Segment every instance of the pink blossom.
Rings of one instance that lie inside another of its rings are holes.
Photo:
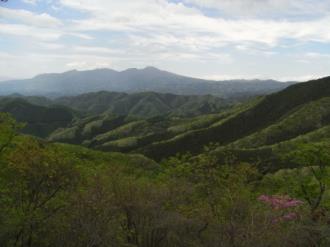
[[[281,216],[273,218],[272,221],[273,224],[275,224],[279,222],[288,221],[292,221],[298,219],[298,214],[294,212],[290,212],[290,213],[285,214]]]
[[[303,201],[296,199],[288,197],[290,196],[284,195],[272,195],[274,196],[266,195],[259,195],[258,200],[270,206],[271,206],[272,209],[277,211],[281,211],[281,215],[279,216],[274,216],[271,223],[275,224],[279,222],[296,220],[298,218],[298,214],[295,212],[287,212],[287,210],[301,205],[303,204]]]
[[[289,196],[285,195],[275,195],[271,196],[267,195],[262,195],[258,197],[258,200],[265,203],[269,205],[274,209],[284,209],[288,208],[295,207],[299,206],[303,204],[303,201],[296,199],[290,198]]]
[[[290,213],[283,215],[282,218],[284,220],[294,220],[298,218],[298,217],[297,213],[293,212],[290,212]]]

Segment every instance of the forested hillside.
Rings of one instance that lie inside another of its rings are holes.
[[[176,138],[151,145],[144,150],[146,155],[157,159],[173,155],[178,152],[190,151],[195,152],[201,151],[204,145],[213,142],[222,145],[226,145],[235,142],[243,142],[245,138],[252,138],[253,134],[256,136],[254,147],[261,146],[287,140],[328,124],[329,117],[326,97],[330,97],[330,77],[318,80],[302,83],[291,86],[283,91],[266,96],[253,106],[238,113],[229,116],[226,120],[207,128],[203,128],[199,130],[181,135]],[[272,134],[270,129],[277,129],[277,139],[273,140],[268,140],[272,137],[263,137],[264,133]],[[259,140],[263,138],[269,138],[265,141]],[[188,147],[186,150],[181,147]],[[261,142],[261,145],[255,143]],[[297,121],[292,120],[294,117]],[[312,121],[307,120],[312,118]]]
[[[18,94],[9,95],[0,97],[0,105],[10,101],[19,101],[23,104],[24,100],[30,104],[45,107],[57,107],[62,106],[65,108],[71,109],[84,116],[90,116],[105,113],[123,116],[123,115],[136,116],[144,118],[165,115],[180,117],[189,117],[218,112],[232,105],[247,100],[244,98],[236,98],[236,97],[225,99],[210,95],[188,95],[164,94],[151,92],[135,93],[130,94],[113,92],[101,91],[100,92],[90,93],[74,96],[59,97],[54,99],[40,96],[25,96]]]
[[[152,117],[160,115],[167,115],[183,117],[192,116],[218,112],[232,104],[239,101],[239,99],[224,99],[209,95],[200,96],[196,95],[187,95],[165,94],[150,92],[138,93],[132,94],[111,92],[101,91],[102,92],[84,94],[76,96],[56,98],[52,103],[66,106],[87,114],[96,114],[107,113],[119,115],[124,115],[139,116],[144,118],[148,117]]]
[[[41,137],[46,137],[50,134],[57,129],[61,127],[65,127],[70,124],[74,117],[74,114],[72,110],[68,108],[60,106],[54,106],[48,107],[30,103],[23,99],[17,98],[0,98],[0,112],[6,112],[11,114],[16,120],[20,122],[25,123],[25,127],[23,129],[23,133],[35,135]]]
[[[172,114],[149,118],[137,118],[130,115],[119,116],[105,113],[92,117],[86,117],[72,123],[69,127],[57,130],[49,136],[49,140],[80,144],[93,148],[108,151],[116,151],[141,153],[153,159],[160,160],[177,154],[189,152],[197,154],[203,151],[204,146],[214,143],[220,146],[219,149],[232,149],[239,154],[244,153],[244,157],[255,161],[264,157],[278,161],[277,155],[274,154],[272,146],[286,142],[321,129],[325,130],[329,123],[329,101],[330,91],[329,77],[318,80],[294,85],[278,93],[250,100],[222,110],[216,113],[194,117],[178,117]],[[247,148],[251,151],[240,151]]]
[[[171,247],[176,246],[225,246],[293,246],[314,246],[314,242],[321,246],[328,246],[330,240],[328,232],[329,194],[329,165],[330,160],[329,143],[311,143],[300,146],[298,150],[287,152],[283,159],[295,163],[298,169],[282,169],[274,173],[262,174],[253,163],[242,162],[236,159],[220,162],[210,149],[198,156],[173,157],[159,164],[141,155],[137,155],[95,151],[78,146],[64,144],[48,143],[43,140],[19,134],[20,125],[3,112],[0,116],[0,196],[0,246],[91,246],[140,246],[144,247],[155,246]]]

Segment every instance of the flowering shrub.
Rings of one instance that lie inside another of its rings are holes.
[[[266,195],[262,195],[258,197],[258,200],[270,205],[273,209],[284,209],[292,207],[296,207],[302,205],[304,202],[300,200],[292,198],[286,195],[278,195],[270,196]]]
[[[303,204],[304,202],[300,200],[292,198],[286,195],[272,195],[274,196],[266,195],[262,195],[258,197],[258,200],[268,205],[273,209],[271,210],[281,211],[281,215],[276,217],[273,219],[273,223],[276,223],[282,221],[290,221],[295,220],[297,219],[299,215],[295,212],[288,212],[288,209],[293,209]]]

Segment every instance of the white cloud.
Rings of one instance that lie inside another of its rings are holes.
[[[89,40],[94,39],[89,35],[85,34],[81,32],[75,32],[71,31],[69,26],[65,26],[62,21],[46,13],[39,14],[29,11],[21,9],[12,9],[0,7],[0,17],[3,19],[0,19],[0,33],[10,35],[17,36],[26,37],[41,41],[52,41],[57,40],[61,37],[65,35],[77,37],[81,39]]]
[[[82,3],[80,0],[61,0],[62,5],[84,11],[89,13],[90,17],[82,20],[75,21],[74,29],[84,31],[118,31],[135,33],[136,42],[147,40],[143,36],[153,36],[148,42],[150,43],[154,40],[161,42],[166,45],[173,43],[187,45],[189,49],[194,46],[198,48],[205,46],[212,46],[225,43],[232,44],[248,44],[252,42],[272,46],[276,46],[284,39],[291,39],[306,42],[311,41],[330,42],[330,33],[327,27],[330,26],[330,20],[329,16],[325,16],[319,19],[309,20],[268,20],[252,18],[246,19],[226,19],[219,17],[208,17],[196,8],[190,8],[181,4],[170,3],[164,0],[117,1],[111,0],[97,0]],[[142,36],[140,40],[138,36]]]
[[[65,45],[61,44],[62,43],[46,42],[40,42],[36,43],[37,44],[35,45],[39,48],[43,49],[47,51],[57,50],[61,50],[65,48]]]
[[[25,3],[34,5],[40,0],[21,0]]]
[[[302,82],[321,78],[327,76],[327,74],[311,75],[310,74],[306,75],[298,75],[286,76],[272,77],[272,78],[265,76],[261,74],[253,74],[255,75],[247,74],[240,74],[242,75],[236,74],[232,74],[228,75],[225,74],[221,75],[209,75],[201,77],[204,79],[211,80],[220,80],[218,81],[227,80],[243,80],[241,79],[248,80],[256,80],[254,79],[266,80],[273,79],[282,82],[288,82],[293,81]]]
[[[306,58],[315,59],[328,59],[330,58],[330,54],[326,53],[313,52],[309,52],[305,54]]]
[[[313,59],[305,55],[288,57],[276,48],[285,49],[291,52],[290,48],[298,43],[302,46],[314,42],[330,43],[330,13],[326,1],[317,1],[312,9],[310,0],[203,0],[183,0],[184,4],[162,0],[95,0],[91,1],[81,0],[46,1],[52,14],[52,6],[56,5],[56,15],[61,16],[61,10],[65,17],[58,19],[46,12],[41,14],[25,10],[0,8],[0,29],[1,39],[8,37],[21,44],[21,49],[35,55],[27,57],[36,61],[30,63],[24,58],[15,57],[12,65],[25,62],[25,66],[20,67],[26,75],[34,73],[65,70],[69,68],[92,68],[104,65],[112,66],[116,68],[139,67],[154,65],[180,73],[196,76],[208,76],[224,74],[223,78],[235,78],[242,76],[249,78],[259,77],[264,78],[296,77],[298,69],[313,69],[316,75],[325,74],[329,64],[323,56],[322,64],[313,65],[297,61],[309,61]],[[208,15],[208,11],[199,6],[210,7],[215,14]],[[72,11],[75,18],[67,16]],[[318,17],[314,16],[311,12],[318,13]],[[289,72],[293,67],[295,72]],[[306,19],[301,17],[307,15]],[[300,18],[290,18],[296,16]]]
[[[80,70],[87,70],[99,68],[106,68],[111,66],[111,63],[109,62],[94,62],[96,63],[85,61],[74,61],[66,64],[66,66],[72,68]]]
[[[8,24],[0,23],[0,33],[8,35],[17,36],[22,36],[31,38],[36,39],[42,41],[53,41],[59,39],[63,33],[60,31],[51,30],[43,28],[39,28],[31,26],[20,24]]]
[[[262,75],[258,74],[251,75],[237,74],[222,74],[216,75],[218,74],[214,74],[210,75],[205,75],[201,77],[202,79],[211,80],[215,80],[219,81],[226,80],[238,80],[245,79],[249,80],[260,79],[270,79],[268,78],[263,78]]]
[[[20,78],[28,78],[32,77],[37,74],[43,73],[56,72],[60,72],[73,69],[93,69],[101,67],[112,67],[111,57],[107,57],[92,55],[76,53],[69,53],[69,48],[58,52],[56,51],[45,53],[27,52],[16,54],[6,53],[0,51],[0,60],[1,76],[18,78],[18,74]]]
[[[259,16],[267,18],[279,18],[302,17],[318,17],[329,14],[330,8],[330,2],[328,1],[295,0],[183,0],[187,3],[196,5],[201,7],[210,8],[214,8],[228,15],[233,16],[243,16],[248,17],[255,16]]]
[[[81,53],[101,54],[107,55],[114,54],[118,54],[116,55],[123,54],[120,51],[106,47],[90,46],[74,46],[73,49],[73,51]]]
[[[18,21],[25,24],[28,24],[39,27],[57,27],[61,25],[63,23],[58,19],[54,17],[53,17],[46,13],[38,14],[26,10],[20,9],[12,9],[0,7],[0,17],[7,20],[11,20]]]
[[[295,81],[302,82],[312,80],[319,79],[330,75],[328,74],[317,74],[319,75],[313,74],[315,75],[302,75],[290,76],[282,77],[278,77],[277,80],[282,81]]]

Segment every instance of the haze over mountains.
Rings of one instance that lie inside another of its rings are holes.
[[[294,82],[284,83],[272,80],[239,80],[217,81],[198,79],[179,75],[165,71],[152,67],[147,67],[143,69],[128,69],[120,72],[110,69],[99,69],[84,71],[80,71],[74,70],[62,73],[42,74],[30,79],[5,81],[0,83],[0,94],[3,95],[18,93],[28,95],[61,96],[72,95],[76,95],[84,93],[102,91],[102,90],[120,92],[145,92],[150,91],[162,93],[170,93],[188,95],[203,95],[210,94],[227,98],[241,96],[251,96],[275,92],[285,88]]]
[[[4,76],[0,76],[0,82],[12,80],[14,80],[14,78],[12,78]]]

